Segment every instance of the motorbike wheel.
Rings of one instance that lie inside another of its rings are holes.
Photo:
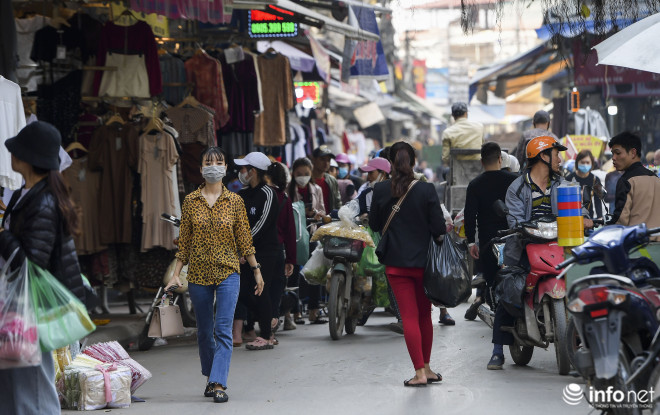
[[[182,320],[185,327],[196,327],[196,319],[192,303],[189,292],[187,291],[179,295],[179,300],[177,303],[180,308]]]
[[[355,333],[356,328],[358,325],[358,319],[354,317],[347,317],[345,321],[345,327],[344,327],[346,334],[347,334],[351,335]]]
[[[328,307],[329,327],[330,335],[333,340],[340,340],[346,321],[347,307],[348,305],[343,296],[345,288],[345,277],[343,273],[339,272],[333,272],[331,282],[328,303]]]
[[[528,364],[531,360],[534,350],[534,346],[523,346],[518,343],[514,341],[514,344],[509,346],[510,353],[515,364],[520,366],[524,366]]]
[[[660,365],[657,365],[651,373],[648,384],[647,390],[652,390],[656,391],[660,390]],[[660,415],[660,399],[656,398],[652,404],[652,415]]]
[[[596,390],[606,390],[611,386],[613,390],[623,392],[624,396],[628,396],[629,392],[635,391],[634,385],[626,385],[626,381],[632,374],[630,367],[630,361],[628,356],[624,350],[620,349],[619,354],[617,374],[611,379],[605,380],[595,379],[593,385]],[[639,408],[625,408],[614,407],[603,410],[602,413],[610,415],[638,415],[642,413]]]
[[[141,332],[138,338],[138,349],[141,351],[146,351],[152,348],[155,342],[156,338],[154,338],[148,337],[149,325],[145,324],[145,326]]]
[[[554,345],[559,375],[568,375],[571,365],[568,348],[569,340],[568,335],[566,311],[564,298],[560,299],[553,299],[551,304],[552,320],[554,335]]]
[[[567,331],[567,341],[565,345],[567,352],[569,361],[571,366],[575,368],[575,353],[582,348],[582,342],[579,336],[579,334],[575,325],[575,321],[571,315],[568,320]]]

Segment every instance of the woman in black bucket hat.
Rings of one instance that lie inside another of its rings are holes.
[[[14,193],[5,212],[0,229],[0,259],[6,261],[16,249],[18,254],[11,266],[19,266],[26,257],[35,264],[49,271],[75,295],[84,302],[85,293],[72,235],[78,232],[79,221],[67,188],[59,171],[59,150],[61,143],[61,135],[55,127],[45,122],[34,122],[22,129],[17,136],[6,140],[5,145],[11,154],[12,169],[23,176],[26,185]],[[51,351],[42,353],[42,362],[40,366],[0,370],[0,386],[3,396],[0,402],[0,413],[17,415],[30,414],[50,415],[60,413],[60,405],[55,386],[55,373]]]

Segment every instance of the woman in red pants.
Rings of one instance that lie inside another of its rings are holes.
[[[405,341],[415,370],[415,377],[404,382],[405,386],[418,387],[442,380],[441,374],[432,372],[429,366],[432,344],[433,328],[431,316],[431,304],[425,294],[423,286],[423,275],[430,237],[438,238],[445,233],[445,225],[437,194],[432,184],[414,181],[413,168],[415,161],[414,149],[406,142],[398,142],[391,147],[389,158],[392,165],[392,179],[376,184],[374,188],[369,223],[372,230],[381,232],[386,242],[380,260],[386,267],[386,273],[399,307],[403,325]],[[394,214],[387,229],[384,229],[395,206],[402,196],[404,198],[398,210]]]

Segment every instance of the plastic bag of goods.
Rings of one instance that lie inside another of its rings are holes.
[[[355,209],[355,204],[350,203],[339,209],[338,216],[340,217],[340,221],[331,223],[320,227],[316,230],[310,240],[312,242],[319,241],[326,236],[331,236],[340,237],[364,241],[366,245],[375,248],[374,242],[366,228],[355,224],[354,219],[360,211]]]
[[[379,262],[378,258],[375,252],[375,247],[366,246],[359,261],[356,274],[372,276],[384,275],[385,271],[385,266]],[[380,239],[380,234],[372,231],[369,227],[365,228],[372,238],[376,247]]]
[[[69,366],[64,373],[66,388],[66,401],[69,409],[86,410],[94,410],[108,408],[113,409],[129,407],[131,402],[131,373],[129,368],[113,363],[111,364],[100,364],[93,368],[81,366]]]
[[[327,279],[327,274],[332,264],[332,261],[326,258],[323,252],[323,246],[319,243],[309,259],[300,272],[308,283],[314,285],[322,285],[326,283]]]
[[[121,366],[128,368],[131,372],[131,393],[133,393],[149,379],[152,377],[151,372],[129,356],[125,349],[116,341],[99,343],[87,347],[81,352],[85,355],[89,356],[106,363],[116,363]]]
[[[516,266],[508,266],[498,271],[495,278],[496,282],[494,295],[498,305],[502,305],[509,314],[515,317],[521,317],[524,315],[523,310],[523,301],[522,299],[527,273],[522,267]]]
[[[14,252],[0,272],[0,369],[6,369],[22,367],[36,366],[41,363],[41,351],[39,345],[37,322],[29,290],[28,265],[27,260],[17,269],[10,271],[10,267],[17,252]]]
[[[471,294],[471,277],[468,271],[466,252],[461,246],[457,236],[452,233],[443,235],[443,242],[440,246],[433,238],[429,244],[426,267],[424,274],[424,289],[427,296],[433,302],[450,307],[454,307],[468,299]]]

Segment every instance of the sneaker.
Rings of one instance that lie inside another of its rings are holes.
[[[480,305],[483,304],[483,300],[476,301],[476,299],[470,306],[463,317],[467,320],[475,320],[478,314],[478,310]]]
[[[286,331],[298,329],[296,324],[293,320],[289,318],[285,318],[283,326],[283,330]]]
[[[493,355],[490,360],[487,366],[487,370],[501,370],[503,369],[503,365],[505,360],[503,355]]]

